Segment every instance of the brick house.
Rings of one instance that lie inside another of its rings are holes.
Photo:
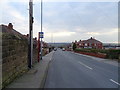
[[[103,46],[102,42],[99,41],[91,37],[90,39],[86,40],[81,40],[77,42],[76,40],[75,42],[77,46],[77,48],[91,48],[102,49],[103,47]]]

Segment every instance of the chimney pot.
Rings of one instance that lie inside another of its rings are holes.
[[[12,30],[13,30],[13,26],[12,23],[9,23],[8,26],[9,29]]]

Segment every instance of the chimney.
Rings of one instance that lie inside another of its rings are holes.
[[[29,37],[29,34],[27,34],[27,37]]]
[[[13,27],[12,23],[9,23],[8,25],[8,29],[13,30]]]
[[[94,39],[92,37],[89,39]]]
[[[77,43],[77,40],[75,40],[75,43]]]
[[[35,37],[35,40],[37,40],[37,37]]]

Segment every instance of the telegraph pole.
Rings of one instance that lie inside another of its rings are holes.
[[[42,31],[42,0],[41,1],[41,33]],[[41,42],[40,46],[41,46],[40,50],[41,58],[40,58],[42,61],[42,39],[41,37]]]
[[[32,66],[33,52],[33,0],[30,0],[29,3],[29,33],[28,46],[28,68],[31,68]]]

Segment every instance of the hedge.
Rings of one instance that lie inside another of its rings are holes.
[[[76,51],[80,52],[78,51],[83,52],[96,53],[101,53],[106,54],[106,58],[111,59],[120,59],[120,50],[118,49],[107,49],[109,50],[101,49],[89,49],[85,48],[87,49],[83,48],[85,49],[78,49],[74,50]]]

